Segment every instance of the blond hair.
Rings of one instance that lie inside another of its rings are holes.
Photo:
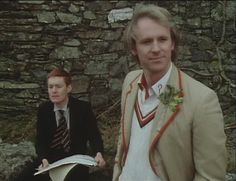
[[[170,32],[171,38],[174,43],[175,46],[171,57],[173,62],[176,58],[177,54],[177,49],[179,41],[179,36],[176,29],[175,30],[175,25],[172,18],[171,14],[164,8],[151,4],[146,5],[142,4],[140,4],[136,6],[132,19],[129,23],[126,29],[124,36],[125,44],[127,49],[131,52],[135,47],[135,43],[136,38],[135,31],[135,27],[140,18],[147,17],[157,22],[166,27],[170,28]],[[137,59],[137,56],[133,58]]]

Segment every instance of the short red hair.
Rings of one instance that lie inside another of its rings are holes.
[[[63,77],[65,82],[67,86],[70,85],[71,85],[72,81],[72,79],[70,73],[69,73],[65,70],[62,68],[56,68],[52,70],[48,75],[47,79],[48,79],[52,77]]]

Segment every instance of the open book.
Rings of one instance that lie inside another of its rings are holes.
[[[49,166],[33,174],[36,175],[49,171],[49,174],[52,180],[58,180],[56,177],[57,177],[61,178],[59,180],[63,180],[68,173],[72,168],[78,164],[81,164],[89,167],[96,166],[97,166],[97,164],[94,158],[90,156],[86,155],[77,154],[77,155],[70,156],[63,159],[57,161],[51,164],[49,164]]]

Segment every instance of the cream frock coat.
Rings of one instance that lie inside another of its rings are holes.
[[[223,117],[218,98],[215,92],[201,83],[195,80],[173,66],[168,84],[181,91],[180,96],[183,97],[183,103],[178,106],[173,113],[169,107],[160,103],[158,107],[153,122],[152,135],[149,141],[150,145],[149,150],[149,161],[154,173],[160,177],[162,181],[224,181],[225,177],[227,161],[225,142],[226,138],[224,131],[224,126]],[[131,128],[131,122],[134,109],[134,105],[137,94],[138,88],[137,82],[142,74],[142,70],[137,70],[129,73],[125,78],[122,90],[121,107],[121,128],[117,147],[117,151],[113,173],[113,181],[118,181],[119,176],[125,163],[127,153],[129,148],[129,144]]]

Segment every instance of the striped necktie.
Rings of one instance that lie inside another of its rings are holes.
[[[53,140],[52,141],[51,148],[59,149],[63,149],[66,152],[68,152],[70,148],[70,138],[69,131],[67,127],[66,118],[65,120],[64,112],[63,110],[59,110],[60,116],[59,120],[59,124],[54,134]]]

